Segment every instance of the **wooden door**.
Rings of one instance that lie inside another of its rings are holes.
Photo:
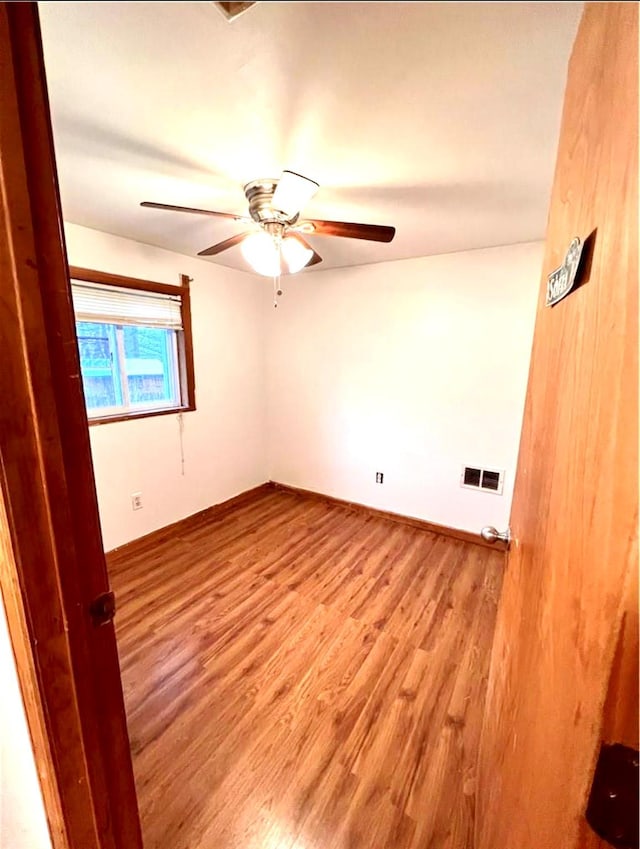
[[[638,170],[638,9],[636,3],[595,3],[586,5],[570,61],[551,206],[511,524],[514,541],[509,552],[492,660],[480,756],[476,849],[573,849],[577,844],[602,731],[603,710],[629,586],[637,566],[638,431],[637,304]],[[595,233],[593,251],[583,284],[553,308],[544,305],[546,275],[560,265],[571,239]],[[637,699],[629,684],[623,698]]]
[[[0,381],[0,582],[53,842],[55,849],[141,849],[141,839],[113,624],[96,625],[89,612],[92,601],[108,589],[70,295],[36,3],[0,3]]]

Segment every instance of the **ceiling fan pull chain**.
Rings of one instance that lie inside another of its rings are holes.
[[[278,306],[278,302],[277,300],[283,293],[280,282],[280,274],[278,274],[273,276],[274,292],[274,301],[273,305],[276,309]]]
[[[281,238],[276,238],[276,242],[278,254],[278,273],[273,277],[274,287],[274,308],[278,307],[277,299],[283,294],[280,281],[282,265],[282,243]]]

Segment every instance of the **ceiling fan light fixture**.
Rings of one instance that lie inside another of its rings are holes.
[[[289,235],[282,240],[281,247],[282,255],[290,273],[293,274],[302,270],[309,263],[312,258],[314,253],[312,249],[306,247],[293,235]]]
[[[253,223],[255,229],[239,233],[199,251],[198,256],[213,257],[240,244],[243,256],[252,269],[263,276],[278,277],[284,269],[293,274],[322,262],[322,256],[305,240],[304,235],[309,234],[384,243],[391,242],[395,235],[395,227],[351,222],[312,219],[299,221],[299,216],[302,208],[320,187],[318,183],[294,172],[285,170],[279,180],[262,178],[247,183],[244,188],[250,218],[239,214],[146,201],[141,206],[173,211],[206,215]]]
[[[280,253],[277,240],[266,231],[251,233],[241,243],[242,254],[253,270],[262,275],[272,277],[277,276],[285,269],[292,274],[299,272],[310,262],[313,256],[313,250],[307,247],[294,235],[288,235],[280,242],[283,264],[283,269],[280,264]]]
[[[278,181],[272,200],[272,207],[283,214],[288,218],[293,218],[317,192],[319,187],[318,183],[294,172],[285,170]]]
[[[277,244],[270,234],[264,231],[249,234],[241,243],[241,250],[244,257],[251,267],[259,274],[266,276],[274,277],[280,275],[280,259]]]

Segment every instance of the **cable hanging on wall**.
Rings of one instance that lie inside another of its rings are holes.
[[[181,471],[181,475],[184,476],[185,474],[185,465],[184,442],[184,421],[182,413],[178,413],[177,417],[179,433],[180,451]]]

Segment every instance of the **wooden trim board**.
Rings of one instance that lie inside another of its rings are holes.
[[[153,546],[163,541],[169,536],[179,536],[196,527],[224,515],[232,509],[249,502],[254,498],[270,490],[275,489],[305,497],[321,500],[356,511],[398,522],[440,535],[498,550],[506,550],[506,546],[499,542],[494,545],[487,543],[478,535],[408,516],[378,509],[312,491],[299,488],[273,481],[268,481],[216,505],[211,506],[200,511],[108,551],[107,556],[113,561],[121,555],[127,555]]]
[[[191,412],[197,409],[192,405],[181,407],[173,407],[156,410],[130,414],[107,416],[98,418],[88,419],[88,427],[98,426],[110,423],[130,421],[166,415],[178,415],[182,413]]]
[[[130,541],[107,552],[107,557],[114,559],[122,555],[128,555],[153,546],[163,541],[169,536],[179,536],[200,525],[224,515],[232,509],[249,502],[254,498],[272,488],[271,482],[265,482],[218,504],[213,505],[184,518]]]
[[[182,295],[183,278],[187,275],[181,275],[181,285],[176,285],[145,280],[72,265],[68,267],[70,279],[98,284],[172,295]]]
[[[182,355],[179,359],[184,371],[181,382],[186,392],[186,398],[182,398],[184,404],[186,400],[184,411],[192,411],[196,409],[195,375],[194,353],[190,289],[191,278],[187,275],[181,273],[180,277],[181,285],[181,314],[183,326],[183,332],[180,338],[181,350]]]
[[[318,499],[345,507],[352,510],[391,520],[440,535],[498,550],[507,551],[507,545],[499,541],[494,544],[485,542],[479,535],[466,531],[441,525],[417,518],[375,508],[356,502],[352,502],[324,494],[272,481],[272,486],[278,489],[309,497]]]

